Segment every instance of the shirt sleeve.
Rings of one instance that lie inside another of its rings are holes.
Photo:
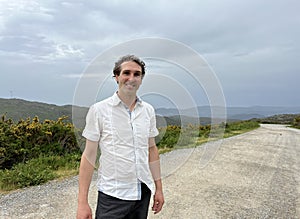
[[[82,134],[82,136],[89,140],[94,141],[99,141],[100,137],[100,130],[99,117],[95,105],[92,105],[89,110],[86,117],[86,124]]]
[[[158,130],[156,126],[156,119],[155,112],[152,106],[151,108],[151,113],[150,122],[150,126],[149,137],[154,137],[158,135],[159,134]]]

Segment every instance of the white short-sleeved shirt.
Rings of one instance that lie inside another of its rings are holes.
[[[151,105],[138,99],[134,109],[131,113],[122,102],[116,92],[113,96],[97,103],[91,106],[86,118],[86,125],[82,135],[86,138],[92,141],[99,141],[99,146],[101,151],[101,155],[99,159],[100,165],[98,172],[97,186],[100,191],[108,195],[125,200],[139,200],[141,197],[141,182],[145,183],[153,193],[154,187],[152,176],[149,167],[149,160],[148,156],[149,150],[149,146],[148,141],[149,137],[154,137],[159,134],[156,125],[155,112]]]

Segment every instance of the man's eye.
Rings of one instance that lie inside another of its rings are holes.
[[[125,75],[129,75],[130,73],[126,71],[124,71],[123,74]]]
[[[135,78],[136,77],[140,77],[141,75],[141,73],[134,73]]]

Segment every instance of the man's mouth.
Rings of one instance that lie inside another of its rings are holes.
[[[136,86],[133,84],[126,84],[125,83],[126,87],[130,88],[134,88]]]

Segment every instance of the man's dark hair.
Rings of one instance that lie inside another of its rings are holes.
[[[139,58],[134,55],[126,55],[122,57],[115,63],[115,65],[113,71],[113,75],[114,75],[113,77],[119,76],[121,71],[121,67],[122,63],[131,61],[136,62],[140,67],[141,65],[142,73],[142,77],[144,77],[145,73],[145,63]]]

